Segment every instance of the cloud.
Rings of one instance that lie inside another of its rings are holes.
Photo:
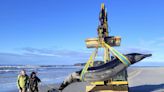
[[[162,43],[157,44],[157,46],[163,47],[164,46],[164,42]]]
[[[152,51],[147,49],[141,48],[137,48],[133,47],[135,48],[130,47],[132,48],[128,47],[129,48],[126,47],[124,48],[118,49],[118,51],[124,54],[133,53],[141,53],[145,54],[152,53]]]
[[[1,64],[41,64],[72,64],[82,62],[86,62],[89,58],[91,54],[94,50],[93,49],[91,50],[83,49],[85,50],[75,50],[63,49],[41,48],[41,49],[29,47],[24,47],[26,48],[21,48],[14,53],[2,53],[1,51],[0,56]],[[152,58],[146,59],[143,60],[150,61],[156,61],[160,62],[160,61],[164,60],[163,54],[162,54],[164,50],[163,48],[158,49],[154,49],[159,45],[161,46],[163,45],[162,38],[158,39],[156,39],[148,41],[144,40],[142,40],[138,46],[128,47],[120,47],[115,49],[117,50],[124,54],[137,52],[140,53],[151,53],[153,54]],[[97,59],[102,59],[103,51],[102,49],[101,49],[98,54]],[[20,54],[17,54],[18,53]]]
[[[21,52],[21,53],[18,54],[14,53],[0,53],[0,56],[1,64],[40,64],[38,65],[43,64],[60,64],[58,65],[65,64],[72,64],[82,62],[86,62],[88,59],[91,53],[86,51],[80,51],[76,50],[78,51],[70,50],[57,50],[47,49],[43,48],[45,49],[29,48],[23,48]]]
[[[164,42],[164,37],[160,37],[159,40],[163,40]]]
[[[160,38],[155,38],[147,40],[144,39],[140,40],[139,44],[140,42],[140,44],[136,47],[146,49],[152,51],[149,53],[152,53],[152,57],[148,59],[146,59],[147,61],[158,62],[163,62],[164,58],[163,55],[164,47],[163,49],[164,43],[164,37],[158,37]]]
[[[63,50],[65,49],[60,50],[44,49],[46,48],[40,49],[35,48],[27,47],[29,48],[24,48],[22,49],[25,55],[32,56],[46,56],[58,58],[60,60],[62,58],[66,58],[64,59],[76,61],[85,62],[87,61],[94,50]],[[134,48],[130,47],[132,48],[121,48],[117,49],[117,48],[115,49],[124,54],[133,53],[144,53],[144,54],[148,53],[152,53],[153,52],[147,49],[139,48]],[[98,52],[98,54],[96,58],[96,60],[103,60],[103,54],[104,54],[102,49],[101,48]]]
[[[64,50],[59,50],[45,49],[46,48],[40,49],[35,48],[27,47],[22,49],[24,54],[29,55],[39,55],[48,56],[63,57],[68,57],[79,58],[83,58],[84,56],[84,58],[89,55],[92,53],[86,51],[80,50],[82,51],[78,50],[66,50],[62,49]]]
[[[38,55],[31,54],[29,55],[25,54],[19,55],[11,53],[0,53],[0,60],[1,64],[19,64],[17,65],[24,64],[36,65],[49,64],[47,65],[52,64],[60,64],[58,65],[63,64],[71,64],[75,63],[75,60],[74,59],[66,58],[62,57],[64,58],[54,57],[54,56]]]
[[[139,46],[142,47],[153,47],[151,46],[158,47],[163,46],[164,42],[164,37],[158,37],[160,38],[148,39],[150,40],[141,39],[139,43]]]

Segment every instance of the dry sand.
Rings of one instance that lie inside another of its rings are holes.
[[[164,92],[164,67],[146,67],[134,68],[130,67],[128,70],[128,76],[129,74],[128,80],[129,82],[130,92]]]
[[[164,67],[131,67],[129,68],[128,69],[128,77],[129,75],[128,80],[130,89],[129,92],[164,92]],[[76,83],[72,84],[63,90],[63,92],[85,92],[85,86],[88,84],[86,83]]]

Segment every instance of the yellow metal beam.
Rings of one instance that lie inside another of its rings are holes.
[[[95,82],[91,82],[92,85],[104,85],[104,81],[97,81]]]
[[[129,83],[126,81],[112,81],[110,82],[109,83],[109,84],[114,85],[127,85]]]
[[[96,92],[128,92],[128,85],[127,87],[128,84],[127,83],[129,82],[125,81],[116,81],[112,82],[108,85],[97,85],[91,84],[87,86],[86,87],[86,92],[93,92],[91,91]],[[100,83],[102,83],[101,81]]]
[[[108,84],[111,85],[127,85],[128,83],[128,81],[109,81]],[[104,81],[98,81],[96,82],[91,82],[92,85],[104,85]]]

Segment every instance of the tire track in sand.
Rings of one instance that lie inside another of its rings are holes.
[[[127,78],[132,79],[138,75],[143,71],[141,70],[136,70],[128,74],[129,77]]]

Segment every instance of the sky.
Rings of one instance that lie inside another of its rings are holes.
[[[147,53],[151,53],[154,55],[152,57],[144,60],[141,62],[148,63],[164,62],[164,58],[163,54],[164,48],[164,1],[162,0],[0,0],[0,60],[0,64],[28,64],[37,65],[48,64],[46,65],[55,64],[72,64],[80,62],[86,62],[94,49],[87,49],[85,43],[85,39],[88,38],[97,37],[97,27],[99,23],[98,18],[100,10],[101,3],[105,3],[107,9],[108,15],[108,22],[110,35],[117,36],[121,36],[121,46],[115,48],[122,53],[130,53],[134,52]]]

